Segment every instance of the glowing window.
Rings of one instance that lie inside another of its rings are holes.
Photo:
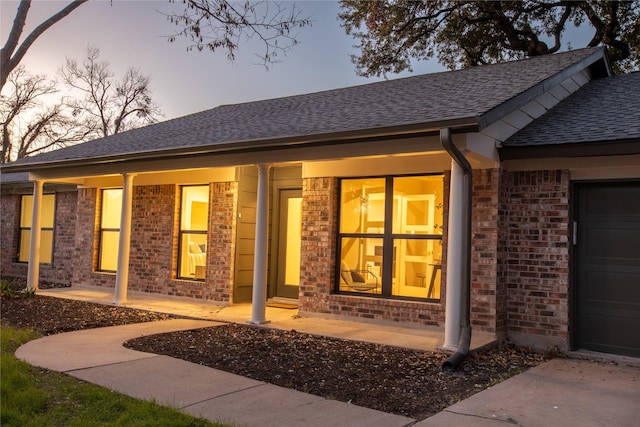
[[[115,272],[117,268],[117,264],[122,204],[122,189],[104,189],[102,192],[102,198],[100,222],[100,230],[99,234],[100,238],[99,259],[98,270]]]
[[[54,226],[55,210],[55,195],[51,194],[46,194],[42,196],[41,209],[41,231],[40,254],[40,263],[48,264],[52,264]],[[21,199],[20,223],[18,262],[29,262],[31,232],[33,204],[33,195],[23,195]]]
[[[339,251],[339,270],[336,281],[338,291],[395,297],[417,298],[438,300],[440,296],[443,210],[443,176],[421,176],[345,179],[341,181],[340,200]]]
[[[179,278],[202,280],[206,278],[207,254],[207,239],[209,211],[209,185],[200,186],[184,186],[181,190],[181,208],[180,215],[178,273]]]

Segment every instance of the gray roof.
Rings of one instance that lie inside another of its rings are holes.
[[[422,75],[309,94],[224,106],[129,131],[16,161],[8,166],[27,165],[43,165],[106,158],[125,158],[143,153],[167,154],[174,152],[214,151],[223,147],[258,146],[276,141],[308,141],[319,135],[336,135],[350,132],[375,133],[376,129],[399,129],[403,127],[436,125],[446,121],[465,120],[481,128],[499,116],[495,111],[508,102],[527,102],[521,97],[533,87],[539,87],[548,79],[561,77],[578,64],[582,69],[606,55],[602,48],[587,48],[513,62],[475,67],[462,70]]]
[[[503,143],[503,147],[516,147],[554,145],[591,142],[609,142],[637,140],[640,145],[640,71],[608,78],[593,80],[542,116],[512,136]]]

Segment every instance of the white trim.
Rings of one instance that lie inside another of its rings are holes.
[[[464,175],[462,170],[454,160],[451,160],[451,172],[449,206],[447,251],[445,325],[445,340],[442,348],[449,350],[457,350],[461,331],[462,308],[461,303],[461,294],[463,285],[462,268],[462,245],[464,230],[462,214],[464,207]]]
[[[257,164],[258,173],[256,217],[255,246],[252,299],[252,316],[248,323],[253,324],[264,324],[269,322],[266,318],[267,281],[268,271],[268,228],[269,198],[269,171],[272,165],[264,164]]]

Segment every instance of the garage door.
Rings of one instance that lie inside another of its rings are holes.
[[[603,352],[640,357],[640,182],[606,182],[585,184],[576,187],[576,247],[576,253],[577,341],[580,348]]]

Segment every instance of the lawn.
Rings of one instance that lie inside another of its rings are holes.
[[[213,426],[223,427],[223,425],[192,417],[171,408],[128,397],[104,388],[80,381],[64,374],[34,367],[16,358],[14,354],[18,347],[28,341],[39,337],[39,333],[27,328],[16,328],[3,325],[0,329],[0,423],[3,427],[16,426],[24,427],[69,426],[87,427],[94,426],[186,426],[190,427]]]

